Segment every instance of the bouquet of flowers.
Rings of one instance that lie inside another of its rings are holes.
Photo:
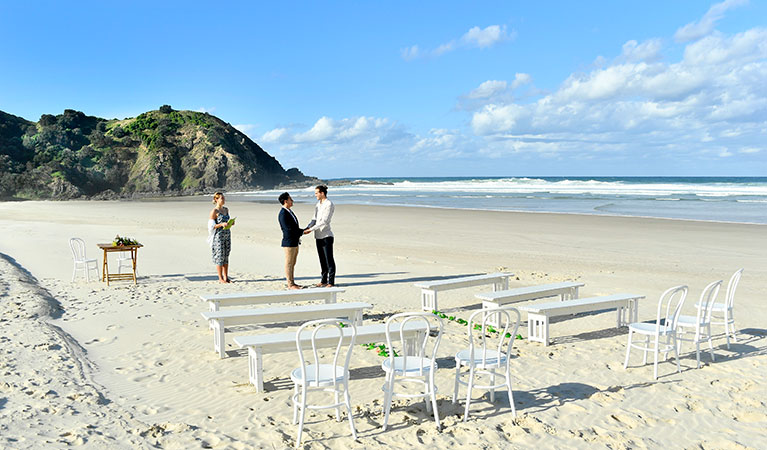
[[[140,245],[140,243],[134,239],[133,239],[126,237],[120,237],[118,234],[113,241],[112,244],[114,246],[121,246]]]

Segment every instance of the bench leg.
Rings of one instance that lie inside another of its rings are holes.
[[[427,311],[439,310],[437,303],[437,291],[422,290],[421,293],[422,310]]]
[[[220,307],[220,305],[218,301],[210,301],[209,304],[209,310],[213,312],[218,311]],[[213,321],[209,321],[209,329],[212,330],[214,329]]]
[[[549,323],[547,315],[534,314],[528,313],[528,340],[538,342],[542,342],[544,346],[548,346],[549,334]]]
[[[500,315],[496,313],[497,314],[491,314],[489,318],[487,319],[487,323],[495,327],[500,327],[499,321],[500,323]],[[483,310],[487,310],[485,314],[489,314],[491,309],[495,309],[499,308],[499,304],[493,302],[483,301],[482,306]]]
[[[263,383],[263,375],[262,352],[260,347],[248,347],[249,378],[249,382],[254,386],[257,392],[263,392],[264,388]]]
[[[335,304],[337,300],[337,293],[333,292],[332,292],[328,298],[326,300],[326,304]]]
[[[223,323],[219,320],[210,320],[214,333],[213,337],[214,341],[214,350],[218,353],[220,358],[225,358],[225,329]]]
[[[363,315],[362,311],[357,311],[352,313],[348,316],[348,320],[353,323],[357,326],[362,326],[363,324]]]

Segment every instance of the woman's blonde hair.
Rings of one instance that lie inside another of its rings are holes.
[[[213,203],[215,204],[219,198],[224,196],[225,195],[221,192],[216,192],[213,196]]]

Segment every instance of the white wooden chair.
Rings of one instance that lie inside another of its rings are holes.
[[[349,364],[356,336],[356,327],[354,323],[345,319],[334,318],[310,321],[303,324],[296,333],[296,345],[301,366],[292,371],[290,377],[294,384],[294,393],[291,398],[294,406],[293,423],[295,424],[300,409],[300,419],[296,444],[296,448],[300,448],[305,417],[306,409],[336,409],[336,420],[341,421],[340,408],[346,406],[350,426],[353,437],[357,439],[356,431],[354,426],[348,385],[349,375]],[[334,394],[334,403],[319,405],[308,405],[307,400],[308,391],[319,391],[330,392]],[[332,354],[332,363],[329,355],[322,355],[317,351],[323,346],[318,344],[318,340],[323,339],[327,340],[330,335],[338,337],[337,344]],[[308,362],[304,357],[304,353],[307,348],[311,348],[311,358]],[[343,328],[351,329],[351,336],[345,338]],[[339,395],[343,395],[343,400],[339,400]],[[340,359],[343,365],[338,365]]]
[[[725,301],[722,303],[713,303],[711,324],[716,325],[724,325],[727,345],[728,350],[730,347],[730,334],[732,334],[733,341],[737,343],[733,313],[734,303],[734,295],[744,269],[742,267],[733,274],[729,281],[726,293]],[[695,307],[700,307],[698,303]],[[721,319],[716,321],[713,319]]]
[[[510,356],[513,344],[520,322],[520,313],[516,308],[510,307],[491,309],[492,314],[487,310],[477,311],[470,316],[467,327],[468,331],[469,348],[455,353],[456,369],[453,400],[456,404],[460,384],[467,386],[466,406],[463,421],[468,421],[472,390],[476,388],[490,391],[490,401],[495,402],[495,389],[506,387],[508,393],[509,401],[513,416],[516,417],[511,381],[510,368]],[[474,383],[476,375],[490,376],[490,384],[480,385]],[[505,382],[496,384],[496,376],[502,376]],[[498,337],[487,338],[494,331],[498,332]],[[469,368],[468,372],[460,373],[463,367]],[[490,324],[491,322],[500,324],[496,328]],[[464,381],[460,377],[468,375],[468,380]],[[497,339],[497,343],[492,342]]]
[[[133,271],[133,260],[130,252],[119,252],[117,256],[118,273],[122,273],[122,268],[123,266],[127,267],[128,271],[131,272]],[[138,276],[138,271],[136,271],[136,276]]]
[[[98,259],[88,259],[86,256],[85,242],[79,238],[70,238],[69,243],[73,255],[74,265],[72,279],[73,283],[75,280],[76,274],[78,270],[84,270],[87,281],[90,282],[90,271],[92,270],[96,271],[96,279],[98,280],[99,276],[98,265]]]
[[[682,285],[671,288],[665,291],[659,299],[656,320],[650,323],[642,322],[629,324],[628,343],[624,365],[624,369],[628,367],[630,352],[633,347],[644,351],[643,365],[647,363],[647,352],[651,350],[654,354],[654,380],[658,378],[657,371],[659,352],[664,352],[665,358],[672,349],[676,355],[677,372],[681,372],[676,340],[677,334],[677,321],[688,290],[687,286]],[[643,344],[638,344],[631,341],[634,333],[646,336]],[[666,341],[661,344],[661,337]]]
[[[683,315],[679,315],[677,325],[678,329],[677,333],[678,351],[681,352],[681,347],[682,341],[689,341],[695,343],[696,347],[696,352],[697,368],[700,368],[700,345],[701,341],[708,341],[709,345],[709,350],[712,361],[715,361],[711,331],[711,316],[714,303],[721,286],[723,280],[719,280],[706,286],[701,294],[700,301],[696,306],[698,306],[696,316]],[[689,339],[685,337],[685,328],[692,328],[694,331],[694,336]]]
[[[384,406],[385,412],[383,430],[387,428],[393,397],[408,398],[424,398],[427,412],[433,412],[437,428],[441,429],[436,399],[435,373],[437,369],[436,356],[444,327],[444,321],[439,317],[429,312],[407,312],[393,315],[386,322],[386,338],[389,354],[382,364],[382,368],[386,375],[385,383],[382,388],[384,392]],[[424,327],[424,332],[420,334],[417,340],[407,346],[406,337],[403,332],[408,324],[418,324]],[[421,392],[394,392],[398,383],[402,386],[413,383],[422,387]],[[397,354],[393,343],[397,344],[402,354]],[[399,332],[392,332],[393,325],[398,325]],[[435,332],[436,336],[430,336]]]

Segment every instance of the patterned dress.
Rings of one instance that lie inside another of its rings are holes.
[[[212,248],[212,260],[215,265],[225,265],[229,264],[229,256],[231,248],[231,231],[220,228],[216,228],[214,232]],[[219,213],[215,220],[216,224],[226,223],[230,217],[228,214]]]

